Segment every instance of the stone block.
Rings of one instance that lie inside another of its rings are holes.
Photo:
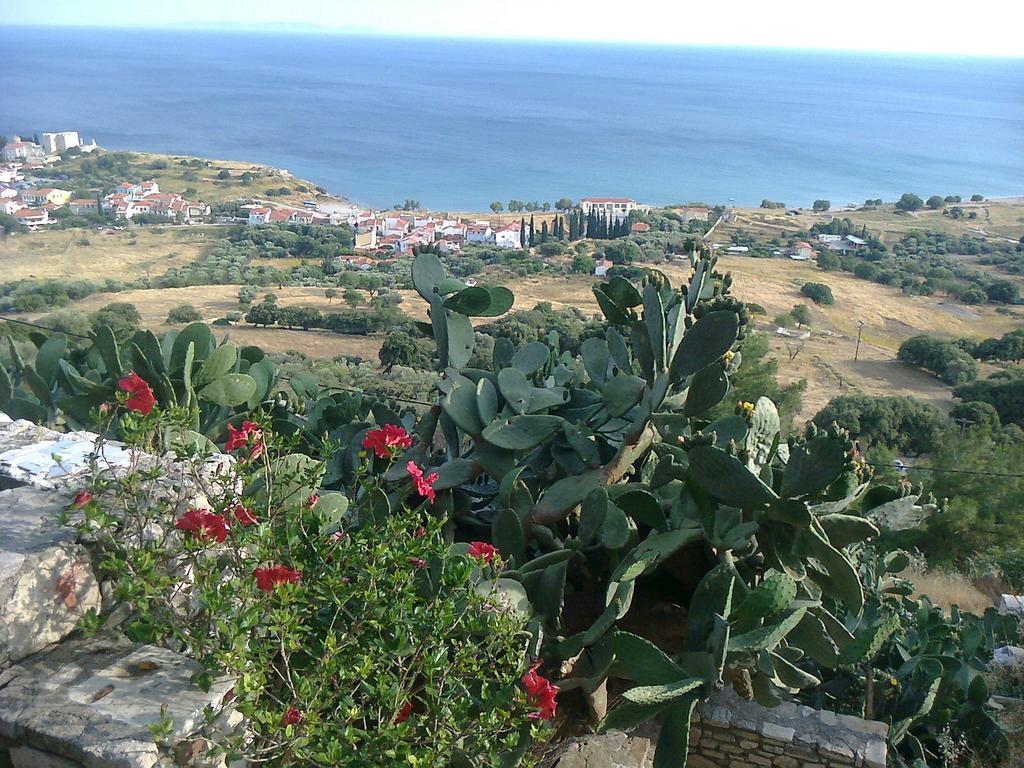
[[[558,768],[648,768],[653,754],[652,740],[643,734],[612,731],[599,735],[590,735],[573,740],[566,744],[554,765]]]
[[[58,517],[70,501],[67,496],[30,487],[19,487],[0,492],[0,586],[0,668],[33,654],[68,635],[86,612],[100,607],[99,589],[86,552],[76,541],[73,529],[60,523]]]
[[[120,637],[102,637],[64,643],[48,653],[39,654],[12,667],[0,675],[0,735],[17,744],[61,756],[90,768],[153,768],[161,757],[147,726],[160,722],[162,708],[173,722],[172,743],[193,734],[203,723],[206,706],[219,707],[231,681],[219,680],[205,694],[190,682],[192,676],[199,668],[196,663],[167,649],[150,646],[138,646]]]
[[[22,746],[13,748],[10,753],[10,757],[12,768],[80,768],[80,764],[54,754],[40,751],[29,747]]]

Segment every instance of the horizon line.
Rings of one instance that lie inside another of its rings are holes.
[[[392,33],[371,29],[358,29],[302,24],[295,25],[268,23],[235,24],[226,22],[185,22],[161,25],[131,24],[83,24],[0,22],[0,29],[79,30],[181,32],[221,32],[230,34],[329,36],[402,40],[515,43],[575,46],[581,45],[655,48],[686,48],[697,49],[853,55],[901,56],[917,58],[972,59],[1017,61],[1024,60],[1024,51],[1020,54],[875,48],[826,48],[798,45],[751,44],[720,42],[617,40],[613,39],[536,37],[516,36]]]

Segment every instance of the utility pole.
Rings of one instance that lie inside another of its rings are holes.
[[[865,324],[863,320],[858,320],[858,333],[855,352],[854,362],[857,362],[859,357],[859,350],[861,345],[862,333],[863,328]]]

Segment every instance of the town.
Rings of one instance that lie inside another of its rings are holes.
[[[30,171],[36,180],[40,173],[66,155],[88,154],[98,150],[97,142],[83,143],[77,130],[53,133],[43,133],[38,141],[15,136],[0,148],[0,213],[12,216],[20,224],[32,231],[55,224],[62,210],[72,216],[85,216],[102,212],[113,218],[139,221],[148,215],[159,221],[184,224],[206,222],[210,216],[210,207],[202,202],[189,200],[176,193],[162,192],[155,181],[123,182],[109,195],[74,199],[72,191],[58,187],[59,179],[41,186],[26,180],[25,172]]]

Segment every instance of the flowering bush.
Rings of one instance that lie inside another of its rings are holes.
[[[205,670],[196,682],[206,687],[223,674],[234,680],[225,701],[246,718],[247,728],[214,738],[217,750],[275,765],[429,766],[518,764],[532,739],[555,714],[557,688],[541,677],[526,657],[525,619],[494,597],[503,562],[490,544],[448,545],[443,517],[426,514],[421,502],[432,497],[436,473],[426,474],[412,461],[405,468],[404,503],[383,516],[373,515],[382,491],[380,476],[393,464],[401,472],[400,452],[411,440],[400,426],[370,431],[366,438],[367,455],[347,495],[319,490],[323,464],[289,450],[289,444],[253,420],[230,428],[227,446],[237,458],[219,472],[202,474],[209,443],[169,439],[198,489],[189,492],[189,483],[168,488],[167,473],[138,464],[116,477],[99,468],[68,511],[83,514],[81,529],[101,547],[104,576],[115,580],[117,596],[135,610],[125,629],[134,639],[178,646],[201,662]],[[191,415],[150,408],[126,420],[129,444],[147,447],[187,429]]]

